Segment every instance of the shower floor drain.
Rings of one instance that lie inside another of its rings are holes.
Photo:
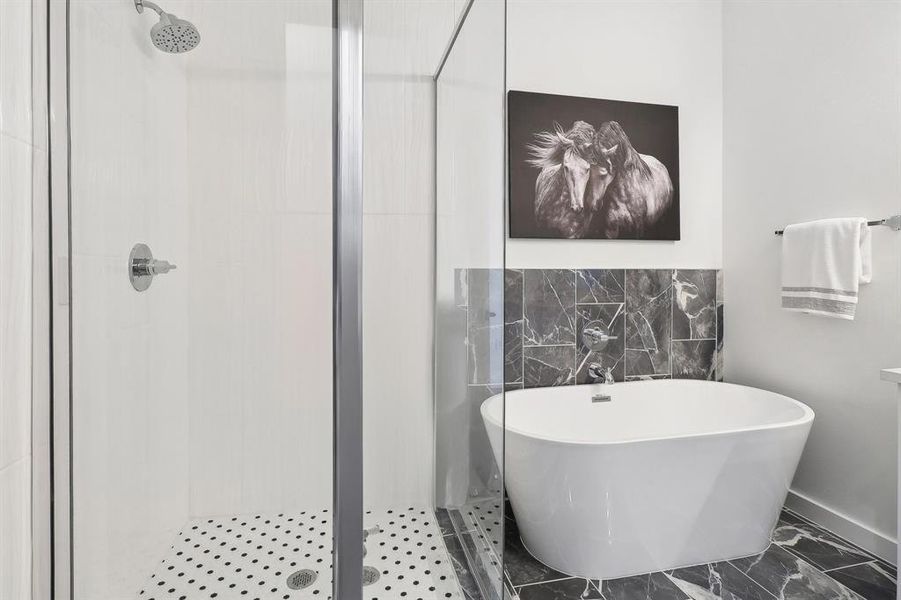
[[[378,569],[370,566],[364,566],[363,571],[363,578],[362,576],[363,586],[370,585],[378,581],[380,577],[380,573]]]
[[[299,590],[308,587],[314,583],[318,576],[317,572],[310,569],[302,569],[290,575],[287,580],[288,587],[293,590]]]

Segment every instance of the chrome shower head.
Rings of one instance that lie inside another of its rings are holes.
[[[164,11],[154,3],[146,0],[134,0],[136,9],[139,13],[143,12],[144,7],[148,7],[158,13],[160,19],[158,23],[152,27],[150,34],[152,42],[157,49],[169,53],[183,53],[194,49],[200,42],[199,32],[193,24]]]

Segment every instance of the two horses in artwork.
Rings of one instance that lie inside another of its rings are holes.
[[[597,129],[583,121],[576,121],[569,130],[565,130],[556,122],[553,130],[536,133],[534,142],[526,147],[530,155],[529,164],[540,169],[535,188],[534,212],[537,226],[549,235],[570,239],[589,238],[643,238],[661,219],[673,204],[674,188],[666,167],[655,157],[639,153],[632,145],[624,130],[616,121],[603,122]]]

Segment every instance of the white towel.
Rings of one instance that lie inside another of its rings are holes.
[[[787,310],[802,312],[849,320],[853,320],[858,302],[859,285],[869,283],[872,277],[872,262],[870,230],[864,218],[834,218],[792,225],[785,228],[782,249],[782,307]]]

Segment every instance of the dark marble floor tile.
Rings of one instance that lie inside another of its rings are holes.
[[[831,571],[826,573],[831,577],[848,588],[854,591],[867,600],[894,600],[897,596],[897,576],[894,570],[885,566],[878,562],[874,562],[865,564],[847,567]]]
[[[589,374],[589,366],[593,363],[599,363],[603,369],[612,368],[615,381],[623,381],[624,375],[624,303],[617,304],[603,304],[581,305],[577,306],[576,314],[577,318],[577,353],[576,362],[577,366],[576,383],[581,384],[596,382]],[[587,325],[598,320],[611,336],[616,336],[601,351],[591,352],[582,342],[582,332]]]
[[[680,269],[673,272],[673,339],[714,339],[716,335],[716,286],[717,270],[684,270]]]
[[[517,383],[522,381],[523,371],[522,355],[523,347],[522,329],[523,323],[521,320],[504,324],[504,379],[505,383]]]
[[[589,580],[580,578],[571,578],[544,583],[529,585],[518,588],[519,600],[602,600],[603,597],[596,587],[595,583]]]
[[[451,519],[447,509],[441,508],[436,508],[435,510],[436,520],[442,536],[451,535],[455,533]]]
[[[678,340],[672,342],[672,378],[687,379],[714,380],[716,373],[716,364],[715,360],[716,350],[716,340],[686,341]]]
[[[780,599],[805,600],[860,600],[859,596],[803,560],[773,543],[764,553],[751,557],[730,561],[732,565],[755,581],[773,595]]]
[[[876,559],[863,551],[822,528],[812,524],[796,520],[792,522],[780,521],[773,533],[773,540],[775,544],[799,556],[822,570],[829,570],[857,564]]]
[[[584,269],[576,271],[576,303],[616,303],[624,301],[625,287],[624,277],[625,271],[621,269],[612,270],[606,269]]]
[[[530,554],[521,541],[517,528],[508,524],[505,529],[503,560],[505,570],[512,585],[517,587],[530,584],[568,578],[568,576],[540,562]]]
[[[651,574],[603,581],[601,585],[601,591],[606,600],[685,600],[689,598],[673,581],[663,573],[653,573]]]
[[[565,385],[573,385],[575,378],[575,345],[571,346],[549,346],[527,347],[523,349],[523,379],[525,388]]]
[[[460,540],[454,535],[443,537],[451,563],[458,580],[463,596],[467,600],[482,600],[482,596],[473,574],[470,568]]]
[[[683,592],[693,600],[774,600],[774,596],[728,562],[711,564],[679,569],[666,573],[667,577]]]
[[[524,340],[527,345],[575,344],[575,276],[573,270],[563,269],[528,269],[524,271],[523,290]]]
[[[625,324],[626,346],[626,376],[664,374],[671,374],[670,343],[672,339],[672,270],[639,269],[626,271],[626,320]]]

